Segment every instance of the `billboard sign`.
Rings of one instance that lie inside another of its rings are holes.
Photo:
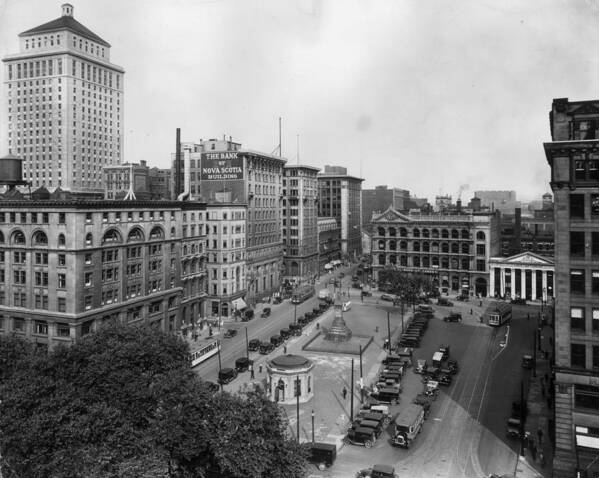
[[[202,153],[201,158],[201,165],[200,180],[205,181],[239,180],[243,180],[243,158],[238,156],[238,152],[226,151],[228,152],[218,152]]]

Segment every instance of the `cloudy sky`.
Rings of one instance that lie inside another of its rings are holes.
[[[407,189],[416,195],[431,198],[440,193],[456,195],[463,188],[462,199],[469,199],[475,189],[517,190],[519,199],[533,199],[548,191],[549,172],[541,142],[550,140],[548,113],[553,98],[564,97],[576,100],[599,99],[599,1],[595,0],[386,0],[73,0],[75,18],[111,44],[111,61],[125,68],[125,161],[147,160],[152,166],[167,167],[174,148],[176,127],[180,127],[185,141],[231,136],[248,148],[271,153],[278,145],[278,117],[283,117],[282,154],[292,163],[299,162],[320,167],[330,164],[347,166],[350,174],[364,176],[366,189],[381,184]],[[0,56],[18,52],[17,34],[61,16],[60,3],[47,0],[0,0]],[[7,153],[6,136],[1,137],[0,155]],[[6,113],[1,112],[0,130],[4,132]]]

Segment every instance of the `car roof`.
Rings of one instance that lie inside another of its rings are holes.
[[[354,429],[355,434],[356,433],[359,433],[371,435],[375,432],[372,429],[372,428],[361,426],[359,426]]]
[[[393,474],[395,471],[393,467],[389,465],[381,464],[375,464],[372,469],[372,471],[380,472],[382,473]]]

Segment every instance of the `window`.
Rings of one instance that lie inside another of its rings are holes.
[[[570,271],[570,292],[573,294],[584,295],[585,289],[584,270],[574,270],[574,269]]]
[[[486,269],[486,267],[485,260],[476,259],[476,270],[480,272],[484,272]]]
[[[58,276],[57,284],[57,288],[61,289],[65,289],[66,287],[66,274],[62,273],[59,273]]]
[[[585,344],[581,344],[571,343],[571,367],[582,368],[586,367],[586,348]]]
[[[58,254],[58,262],[57,260],[58,266],[66,266],[66,255],[64,254]]]
[[[90,333],[92,331],[93,321],[88,321],[84,323],[83,323],[81,327],[81,335],[86,335]]]
[[[92,308],[92,296],[90,295],[84,297],[84,306],[85,310],[88,310]]]
[[[85,241],[85,245],[87,246],[91,246],[93,241],[93,237],[91,233],[88,233],[86,236]]]
[[[591,241],[591,252],[592,256],[597,257],[599,256],[599,232],[592,232]]]
[[[26,271],[15,270],[14,272],[13,270],[13,282],[16,284],[26,284]]]
[[[86,265],[88,265],[92,264],[92,254],[90,253],[86,253],[84,257],[84,261]]]
[[[584,217],[584,194],[570,194],[570,217],[579,219]]]
[[[92,222],[92,214],[91,212],[87,212],[86,215],[85,222],[88,224]]]
[[[48,326],[47,322],[43,321],[35,321],[35,333],[38,334],[43,335],[47,335],[48,333]]]
[[[576,384],[574,387],[574,403],[575,407],[580,408],[587,408],[592,409],[599,410],[599,387],[590,385],[583,385]]]
[[[64,213],[59,213],[59,224],[66,224],[66,214]]]
[[[38,265],[47,265],[48,263],[48,253],[35,253],[35,264]]]
[[[599,367],[599,346],[594,345],[593,347],[592,364],[592,368],[594,369],[598,369]]]
[[[58,299],[57,305],[58,303],[58,311],[61,312],[66,312],[66,298],[60,297]],[[56,326],[60,328],[60,324]],[[68,332],[68,328],[67,326],[67,330]]]
[[[64,234],[59,234],[58,239],[58,246],[60,247],[64,247],[66,244],[66,239]]]
[[[570,321],[571,323],[571,329],[579,330],[584,331],[585,329],[585,319],[584,308],[578,307],[571,307]]]
[[[17,332],[25,332],[25,320],[21,318],[13,318],[13,329]]]
[[[48,285],[48,273],[46,272],[41,272],[37,271],[36,273],[35,271],[35,284],[36,286],[40,286],[47,287]]]
[[[570,231],[570,257],[579,257],[583,258],[585,254],[585,235],[584,231]]]
[[[592,271],[592,294],[595,295],[599,295],[599,271]]]
[[[56,326],[56,332],[58,337],[70,337],[70,328],[68,324],[57,323]]]
[[[479,255],[483,255],[483,257],[486,253],[486,245],[484,244],[476,244],[476,254]]]
[[[599,333],[599,309],[593,309],[592,314],[592,329],[593,333]]]

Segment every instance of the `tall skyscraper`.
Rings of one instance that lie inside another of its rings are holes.
[[[110,44],[74,19],[72,4],[62,4],[62,17],[19,34],[19,53],[4,57],[5,68],[6,102],[8,153],[23,157],[24,179],[32,182],[33,187],[45,186],[51,189],[58,187],[76,192],[102,192],[102,167],[121,163],[123,143],[123,68],[110,63]]]
[[[599,477],[599,246],[599,101],[570,101],[566,98],[554,99],[549,117],[552,141],[544,144],[546,158],[551,168],[551,186],[554,194],[555,242],[555,346],[554,350],[555,436],[555,451],[553,465],[553,477]]]

